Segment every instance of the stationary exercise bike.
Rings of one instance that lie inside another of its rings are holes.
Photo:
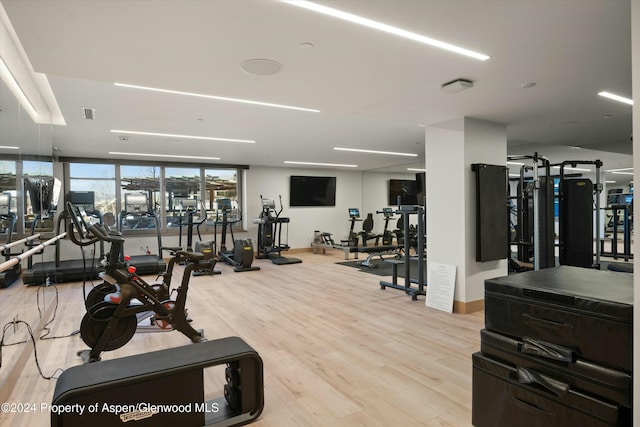
[[[124,244],[124,238],[118,233],[112,233],[102,224],[87,224],[86,214],[81,206],[77,206],[67,203],[66,209],[70,219],[69,237],[76,245],[85,246],[101,241],[110,243],[111,247],[102,277],[104,283],[95,288],[87,297],[87,311],[82,320],[80,330],[81,339],[91,348],[78,354],[87,362],[100,361],[100,353],[122,347],[130,340],[136,331],[138,313],[153,311],[156,323],[159,327],[176,329],[195,343],[205,341],[202,331],[197,331],[190,325],[185,308],[189,281],[192,271],[211,268],[210,263],[204,261],[204,255],[196,252],[177,251],[170,261],[162,284],[152,286],[137,276],[135,267],[119,261],[119,255]],[[177,295],[176,300],[170,300],[170,285],[174,264],[188,261],[183,273],[182,282],[176,291]]]

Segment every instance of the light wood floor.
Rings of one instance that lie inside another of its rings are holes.
[[[255,261],[262,271],[234,273],[229,266],[217,264],[223,275],[192,278],[188,306],[194,327],[204,329],[207,339],[238,335],[256,349],[264,361],[265,410],[254,426],[273,427],[302,426],[471,426],[471,354],[479,349],[479,332],[484,322],[484,312],[469,315],[449,314],[426,308],[422,297],[416,302],[400,291],[380,289],[378,283],[382,277],[335,264],[343,258],[342,251],[329,251],[325,254],[302,253],[294,255],[304,260],[302,264],[279,266],[260,260]],[[77,335],[70,338],[37,341],[37,349],[43,371],[48,375],[81,363],[75,352],[86,347]],[[81,284],[62,284],[58,286],[60,301],[57,316],[51,327],[51,335],[65,335],[78,328],[84,311]],[[20,374],[20,380],[7,398],[8,402],[50,403],[56,382],[40,378],[31,355]],[[37,321],[36,288],[16,284],[0,291],[0,320],[3,325],[17,315]],[[137,333],[129,343],[116,351],[105,353],[103,360],[188,344],[188,339],[173,331],[160,333]],[[0,426],[49,426],[49,413],[0,414]],[[12,356],[23,345],[4,348],[0,377],[10,370]],[[219,397],[224,377],[221,372],[214,386]],[[22,339],[24,335],[8,333],[7,342]],[[46,298],[51,299],[54,291],[49,287]]]

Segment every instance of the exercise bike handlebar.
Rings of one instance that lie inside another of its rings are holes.
[[[67,202],[66,207],[67,213],[71,221],[71,229],[69,235],[72,242],[80,246],[87,246],[102,241],[110,242],[111,243],[124,241],[124,239],[120,236],[110,234],[108,230],[104,225],[99,223],[88,225],[85,223],[79,210],[71,202]],[[82,236],[78,239],[76,232]]]

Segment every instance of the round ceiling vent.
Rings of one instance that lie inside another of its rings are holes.
[[[267,59],[251,59],[245,61],[241,63],[241,69],[245,72],[249,74],[260,75],[266,76],[267,75],[273,75],[278,73],[283,70],[283,65],[276,61]]]

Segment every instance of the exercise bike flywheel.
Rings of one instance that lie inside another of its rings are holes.
[[[104,282],[96,286],[90,291],[86,298],[85,303],[85,307],[88,311],[95,305],[99,303],[104,301],[104,297],[109,294],[117,291],[115,286],[106,282]]]
[[[98,302],[86,312],[81,322],[80,333],[82,339],[86,345],[93,349],[97,344],[111,319],[118,305],[105,302]],[[131,315],[120,318],[111,331],[111,335],[108,339],[107,343],[100,351],[110,351],[121,347],[127,343],[134,335],[137,327],[137,317],[134,315]]]

